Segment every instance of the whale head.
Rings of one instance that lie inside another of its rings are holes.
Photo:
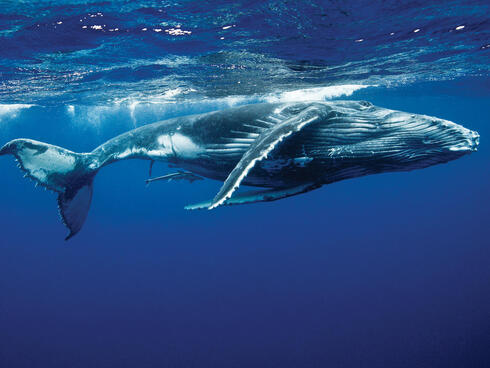
[[[378,107],[364,101],[344,101],[326,103],[327,117],[316,134],[323,138],[322,147],[317,147],[330,162],[333,169],[343,169],[341,177],[351,177],[389,171],[408,171],[450,161],[477,150],[479,142],[479,134],[451,121],[425,115],[409,113]]]
[[[395,111],[387,114],[383,121],[383,126],[387,133],[387,137],[391,137],[394,142],[394,147],[398,146],[400,150],[398,154],[401,163],[409,164],[408,169],[411,169],[410,164],[414,164],[414,168],[430,166],[436,164],[450,161],[477,150],[479,143],[479,134],[460,125],[450,121],[425,115],[409,114],[402,112]]]

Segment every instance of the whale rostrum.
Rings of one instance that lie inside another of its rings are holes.
[[[179,117],[143,126],[115,137],[88,153],[76,153],[60,147],[28,139],[14,139],[0,149],[0,155],[11,154],[16,158],[22,171],[36,183],[58,193],[58,202],[61,218],[70,231],[67,240],[81,230],[90,206],[94,177],[101,168],[117,161],[128,159],[150,160],[150,174],[153,161],[164,161],[183,170],[160,177],[147,179],[147,183],[158,180],[199,180],[203,177],[223,181],[221,189],[211,201],[185,207],[189,209],[214,208],[219,206],[271,201],[307,192],[333,182],[375,173],[412,170],[450,161],[476,150],[479,142],[479,134],[449,121],[424,115],[413,114],[377,107],[366,101],[331,101],[325,102],[269,103],[243,106],[204,114]],[[249,192],[235,192],[242,185],[253,186],[263,188]]]

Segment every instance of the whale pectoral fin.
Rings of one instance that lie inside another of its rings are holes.
[[[266,158],[269,153],[273,151],[276,145],[280,142],[293,134],[298,132],[305,126],[319,119],[321,113],[314,105],[304,110],[299,114],[280,123],[263,132],[254,142],[242,157],[236,166],[231,172],[218,193],[208,207],[208,209],[212,209],[221,205],[230,197],[257,162]]]
[[[247,204],[259,202],[266,202],[273,201],[308,192],[322,186],[322,184],[314,183],[308,183],[302,185],[290,188],[276,190],[252,191],[237,194],[232,197],[227,199],[222,205],[232,205]],[[200,203],[186,206],[185,209],[190,210],[207,209],[212,204],[212,200]]]

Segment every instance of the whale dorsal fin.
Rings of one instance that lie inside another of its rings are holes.
[[[266,130],[261,134],[257,138],[243,155],[241,159],[229,175],[218,193],[208,207],[208,209],[213,209],[223,204],[230,197],[257,162],[263,160],[271,152],[272,152],[278,143],[295,133],[299,132],[303,127],[319,119],[322,113],[316,106],[310,106],[294,116]]]

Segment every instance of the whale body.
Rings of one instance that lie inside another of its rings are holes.
[[[167,162],[185,170],[158,178],[195,180],[201,176],[207,178],[223,181],[223,187],[211,201],[185,207],[189,209],[214,208],[218,206],[271,201],[310,191],[329,183],[370,174],[418,169],[456,159],[477,149],[480,137],[477,133],[452,122],[424,115],[413,114],[377,107],[366,101],[333,101],[325,102],[268,103],[243,106],[204,114],[180,117],[146,125],[117,136],[88,153],[76,153],[60,147],[28,139],[14,139],[0,149],[0,155],[11,154],[16,158],[22,171],[37,183],[58,193],[58,205],[63,222],[69,228],[68,240],[81,229],[90,207],[94,177],[101,168],[114,162],[127,159],[138,159]],[[255,186],[262,189],[249,192],[234,192],[241,185]]]

